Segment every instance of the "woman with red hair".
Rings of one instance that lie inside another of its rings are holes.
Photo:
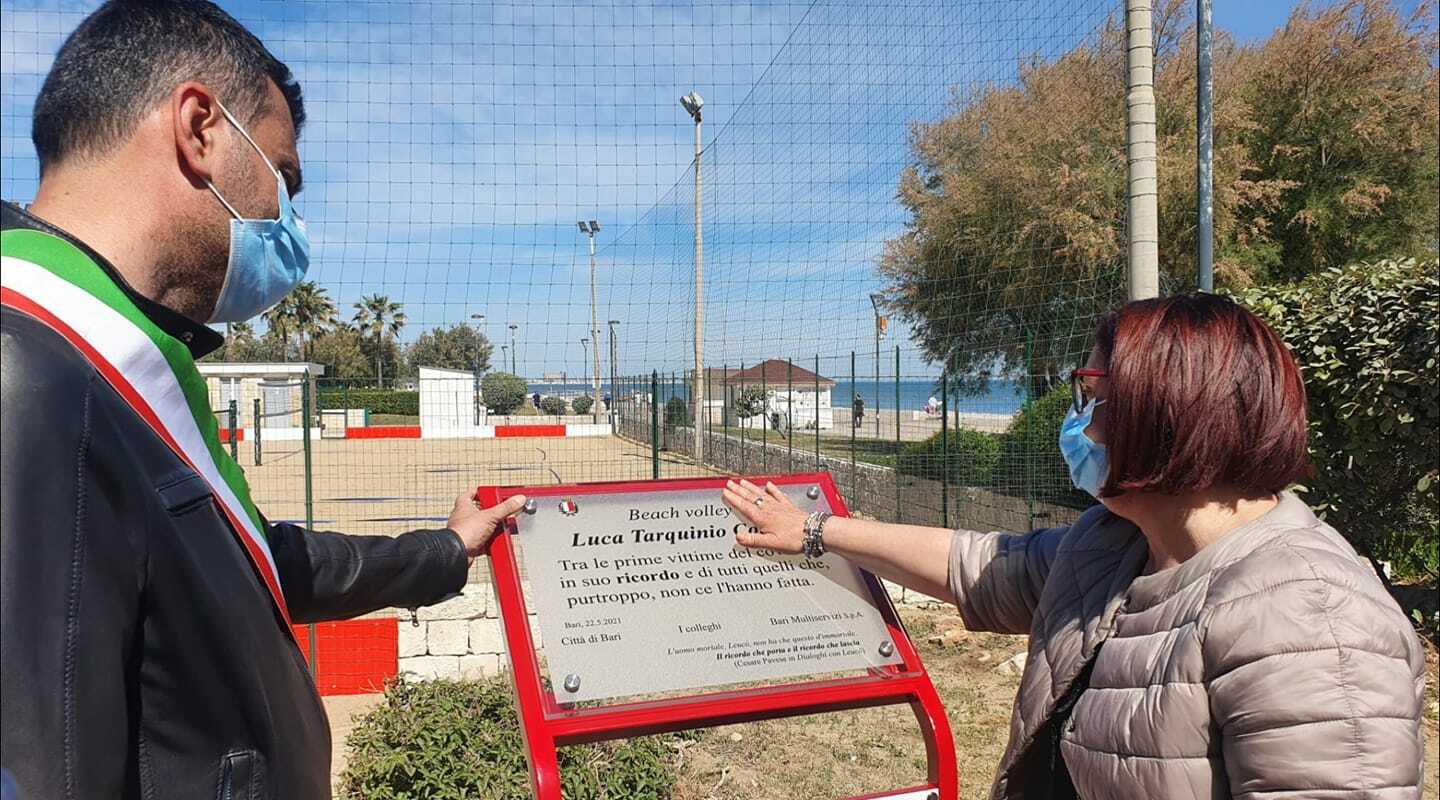
[[[992,798],[1420,798],[1422,774],[1423,653],[1413,629],[1363,557],[1287,488],[1307,476],[1305,391],[1296,363],[1278,336],[1253,314],[1218,295],[1189,295],[1130,303],[1101,321],[1088,363],[1071,376],[1073,399],[1058,443],[1076,486],[1100,501],[1070,526],[1019,534],[955,531],[804,514],[774,487],[732,481],[723,494],[728,505],[759,532],[736,536],[741,545],[790,552],[836,552],[883,578],[937,597],[953,598],[968,629],[1030,635],[1029,653],[1012,717],[1010,738],[992,789]]]

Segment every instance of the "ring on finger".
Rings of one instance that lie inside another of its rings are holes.
[[[757,507],[763,506],[764,501],[764,497],[756,497],[753,501]]]

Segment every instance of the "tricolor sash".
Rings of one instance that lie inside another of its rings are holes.
[[[46,325],[73,345],[164,443],[207,482],[216,504],[270,596],[288,634],[290,618],[261,519],[251,500],[243,472],[219,442],[217,421],[210,408],[207,388],[187,347],[153,323],[89,256],[66,240],[34,229],[13,229],[0,232],[0,305],[18,310]]]

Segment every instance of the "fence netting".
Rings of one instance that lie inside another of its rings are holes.
[[[1071,369],[1084,358],[1098,316],[1121,299],[1124,222],[1105,210],[1124,189],[1125,164],[1078,132],[1101,128],[1123,138],[1124,56],[1121,4],[1108,0],[936,0],[778,3],[280,2],[222,2],[290,66],[303,87],[308,121],[299,140],[307,187],[296,200],[315,242],[307,283],[259,320],[228,326],[226,346],[203,362],[220,425],[268,517],[361,534],[442,526],[456,494],[477,486],[829,470],[855,512],[907,523],[1018,530],[1070,521],[1085,502],[1071,488],[1055,445]],[[23,203],[33,198],[39,175],[29,140],[31,107],[57,47],[95,3],[4,0],[0,195]],[[1024,176],[1037,162],[1072,177],[1066,195]],[[1059,106],[1070,110],[1036,127],[1034,115]]]

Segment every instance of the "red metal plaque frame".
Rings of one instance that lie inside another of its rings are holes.
[[[938,800],[955,800],[958,793],[958,771],[951,731],[941,701],[883,586],[870,572],[860,571],[887,626],[901,664],[871,669],[863,675],[583,708],[560,705],[545,688],[529,625],[515,550],[511,538],[517,530],[513,519],[491,543],[488,554],[508,653],[534,796],[538,800],[562,800],[556,748],[563,746],[737,723],[888,705],[909,704],[921,729],[927,749],[928,773],[926,784],[865,795],[860,800],[920,795]],[[536,498],[607,493],[678,491],[723,488],[726,478],[573,484],[532,487],[479,487],[476,495],[481,507],[490,507],[517,493]],[[819,485],[835,515],[849,515],[828,472],[751,477],[754,483]]]

